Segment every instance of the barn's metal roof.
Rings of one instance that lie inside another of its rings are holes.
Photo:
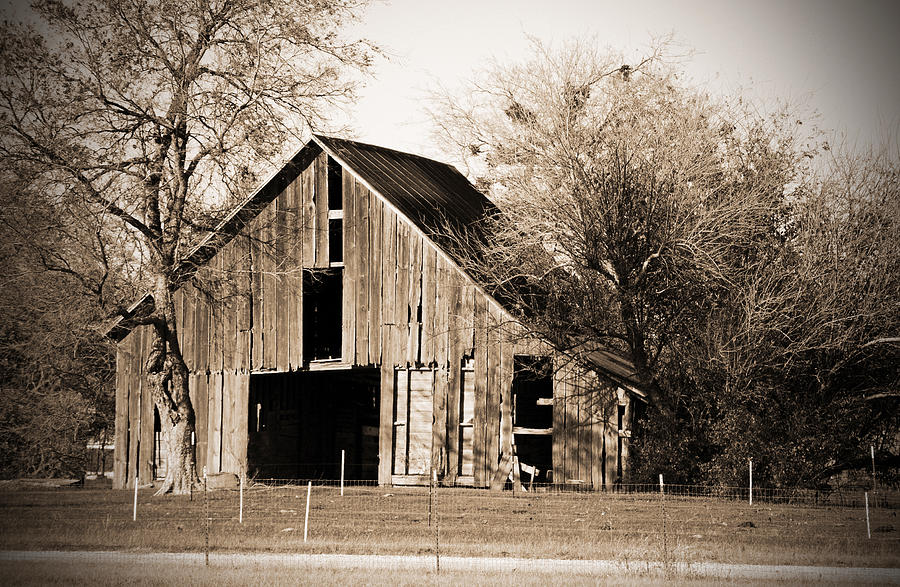
[[[462,174],[452,166],[419,156],[377,146],[337,138],[315,135],[314,140],[334,158],[356,173],[374,189],[429,235],[439,234],[446,230],[448,223],[460,226],[469,226],[496,210],[495,206],[482,194],[476,190]]]

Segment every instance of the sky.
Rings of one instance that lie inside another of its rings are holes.
[[[836,134],[836,141],[858,148],[883,141],[889,129],[900,130],[900,1],[894,0],[717,0],[617,0],[550,0],[390,0],[372,4],[358,25],[358,33],[380,45],[389,57],[379,61],[352,112],[353,129],[358,140],[439,158],[425,108],[426,89],[438,80],[452,88],[492,58],[504,63],[522,60],[527,56],[528,34],[550,44],[573,38],[591,38],[631,57],[643,54],[653,37],[672,34],[680,48],[695,53],[683,67],[691,83],[717,94],[743,91],[771,106],[776,98],[789,100],[808,112],[819,112],[819,126]]]

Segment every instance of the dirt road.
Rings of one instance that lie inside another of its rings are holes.
[[[784,581],[900,584],[900,568],[867,568],[804,566],[782,566],[679,562],[670,564],[669,574],[686,578],[763,581]],[[217,567],[256,569],[288,568],[297,569],[353,569],[391,571],[430,571],[435,569],[435,558],[431,556],[399,556],[377,555],[239,553],[214,553],[209,555],[210,566]],[[482,557],[440,557],[441,571],[505,572],[529,574],[568,573],[589,576],[664,576],[666,569],[662,563],[650,561],[575,560]],[[98,564],[158,565],[162,564],[205,565],[205,558],[203,553],[155,553],[67,551],[2,551],[0,561],[45,562],[79,564],[89,563]]]

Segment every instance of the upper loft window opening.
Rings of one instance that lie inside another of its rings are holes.
[[[513,397],[513,426],[528,429],[552,429],[552,400],[553,394],[552,369],[549,358],[543,357],[516,355],[514,359],[514,376],[512,389]]]
[[[343,265],[343,223],[341,218],[329,218],[329,263],[332,266],[339,266]]]
[[[329,156],[327,160],[328,210],[343,210],[343,202],[342,179],[343,171],[342,167],[339,163]]]
[[[339,269],[319,269],[315,270],[303,270],[303,353],[305,362],[340,359],[342,352],[342,289],[343,271]]]

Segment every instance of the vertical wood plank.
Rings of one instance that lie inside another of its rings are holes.
[[[500,448],[500,389],[501,385],[500,376],[500,360],[501,343],[499,332],[499,312],[493,307],[493,303],[488,302],[488,325],[487,334],[488,368],[486,408],[487,412],[486,423],[486,481],[489,482],[496,472],[499,464]]]
[[[189,391],[195,414],[195,456],[197,469],[200,473],[207,462],[208,428],[208,376],[203,372],[202,374],[192,374],[189,379]]]
[[[408,473],[409,467],[408,442],[409,438],[409,388],[410,374],[408,369],[395,370],[395,380],[393,385],[395,392],[394,398],[393,429],[394,454],[393,473],[399,475],[404,475]]]
[[[248,424],[249,380],[250,375],[246,373],[239,373],[231,372],[230,377],[230,383],[233,411],[231,422],[232,426],[231,431],[233,466],[232,472],[240,475],[247,471]]]
[[[177,337],[179,348],[184,355],[184,336],[185,332],[184,311],[184,287],[180,287],[173,295],[173,301],[174,305],[177,331]]]
[[[113,489],[123,489],[126,485],[126,478],[128,449],[128,414],[129,376],[134,359],[128,351],[130,346],[130,338],[136,335],[133,329],[123,340],[118,343],[116,353],[116,381],[114,450],[113,473]]]
[[[369,293],[369,282],[368,277],[371,265],[369,234],[369,210],[368,191],[361,183],[354,181],[354,192],[356,196],[356,202],[354,206],[356,221],[355,238],[356,262],[355,275],[356,279],[355,326],[356,341],[355,346],[355,364],[366,365],[370,363],[368,355]]]
[[[148,374],[142,370],[140,407],[141,411],[140,452],[140,478],[148,482],[152,480],[152,465],[154,441],[154,402],[148,379]],[[141,357],[143,363],[149,355],[154,333],[150,327],[144,327],[145,332],[142,341]]]
[[[394,400],[395,393],[394,386],[394,369],[392,364],[386,361],[381,366],[379,433],[379,450],[378,481],[380,485],[390,485],[393,460]]]
[[[194,349],[196,338],[196,320],[197,316],[196,307],[196,291],[192,284],[187,283],[181,288],[184,293],[183,297],[184,333],[182,351],[183,357],[189,371],[194,372],[196,365]]]
[[[223,373],[215,372],[209,375],[207,386],[208,400],[208,425],[207,429],[208,435],[208,447],[207,451],[208,457],[207,465],[209,473],[217,473],[221,471],[222,440],[222,420],[223,416],[222,389]]]
[[[435,360],[435,342],[435,315],[438,279],[436,269],[436,251],[430,243],[423,241],[422,250],[423,259],[422,268],[423,275],[422,280],[422,299],[421,303],[422,309],[422,335],[420,355],[422,364],[431,365]]]
[[[435,307],[435,317],[434,324],[435,332],[434,343],[435,355],[434,359],[438,367],[447,368],[449,359],[448,355],[449,341],[449,318],[452,298],[459,296],[454,289],[454,285],[451,281],[452,270],[443,259],[437,257],[437,281]]]
[[[311,163],[301,174],[301,201],[300,205],[302,229],[302,259],[304,268],[312,268],[316,266],[316,225],[317,219],[315,193],[315,164]]]
[[[393,352],[395,361],[401,365],[408,365],[406,349],[408,342],[408,331],[410,319],[409,312],[409,289],[410,233],[409,226],[398,218],[397,223],[397,276],[395,292],[395,314],[394,318],[395,332],[393,339],[394,347]]]
[[[432,464],[437,470],[439,475],[442,479],[446,474],[448,461],[446,439],[447,415],[448,372],[445,366],[433,371],[434,375],[433,413],[432,420],[433,425],[432,442]]]
[[[577,457],[578,445],[578,404],[578,392],[576,382],[577,373],[574,367],[568,368],[567,387],[565,431],[566,437],[566,469],[567,479],[578,479],[578,461]]]
[[[565,437],[566,375],[566,368],[563,357],[555,356],[553,370],[553,423],[552,446],[553,481],[557,484],[565,483]]]
[[[500,397],[500,455],[512,455],[513,434],[512,385],[514,373],[514,358],[512,341],[508,339],[505,331],[500,329],[500,358],[499,375]]]
[[[490,479],[487,475],[488,449],[487,433],[488,425],[487,399],[488,391],[488,369],[487,308],[487,303],[484,297],[476,294],[474,301],[475,307],[475,359],[474,363],[475,391],[475,405],[473,442],[474,462],[474,482],[477,487],[486,487]]]
[[[242,371],[247,371],[251,369],[251,351],[253,331],[252,313],[254,280],[252,268],[250,236],[243,235],[235,239],[234,260],[238,271],[234,281],[238,284],[238,294],[236,298],[236,330],[235,334],[237,342],[235,349],[236,355],[233,363]]]
[[[383,239],[382,235],[383,205],[379,198],[369,192],[368,197],[370,204],[370,235],[369,239],[371,254],[370,263],[367,269],[370,275],[368,328],[369,332],[369,362],[376,365],[381,363],[382,311],[384,304],[382,289],[382,273]]]
[[[141,378],[143,366],[142,341],[146,327],[142,325],[134,330],[131,339],[131,355],[137,358],[134,370],[129,373],[129,405],[128,409],[129,419],[129,427],[128,434],[129,440],[127,466],[127,487],[133,487],[137,469],[141,421],[140,407],[141,387]]]
[[[220,251],[210,262],[211,266],[213,297],[209,300],[210,344],[209,367],[211,371],[221,371],[223,367],[223,322],[225,298],[227,294],[224,284],[225,278],[223,270],[223,255]]]
[[[274,245],[275,284],[276,290],[275,313],[275,324],[272,341],[275,346],[275,368],[282,373],[290,369],[290,301],[289,289],[291,284],[290,279],[290,273],[292,265],[289,255],[290,251],[288,222],[290,204],[289,199],[290,185],[278,195],[273,203],[275,210]]]
[[[395,214],[386,207],[382,207],[383,231],[382,287],[383,297],[381,318],[382,324],[382,366],[387,365],[393,367],[399,359],[394,353],[394,344],[393,339],[396,335],[395,310],[396,305],[397,257],[397,227]]]
[[[633,424],[633,406],[634,398],[628,393],[624,391],[622,401],[625,403],[625,409],[623,419],[623,429],[620,433],[621,441],[621,454],[622,470],[621,483],[626,484],[631,482],[630,467],[630,452],[631,432]]]
[[[590,428],[591,430],[591,475],[593,488],[597,489],[604,487],[603,470],[603,414],[602,410],[603,404],[602,398],[594,396],[591,406]]]
[[[462,341],[463,321],[460,315],[462,304],[462,292],[461,279],[453,271],[450,275],[450,295],[448,355],[449,359],[447,406],[447,430],[448,464],[446,472],[446,480],[448,484],[455,484],[458,471],[459,453],[460,394],[461,384],[461,363],[464,352]]]
[[[408,341],[406,347],[407,354],[406,359],[408,365],[420,365],[422,360],[421,347],[422,323],[420,318],[423,318],[422,293],[424,280],[423,269],[423,240],[413,231],[409,231],[408,298],[408,310],[407,331]]]
[[[195,347],[195,371],[200,372],[207,372],[209,368],[210,322],[208,296],[208,292],[198,289],[197,301],[195,307],[196,314],[195,325],[196,332]],[[204,277],[209,277],[209,270],[204,270]],[[201,279],[205,282],[209,279]]]
[[[263,267],[262,257],[263,235],[261,228],[264,214],[260,214],[250,222],[250,270],[251,282],[250,299],[251,303],[250,312],[251,331],[250,362],[249,366],[251,370],[260,368],[264,365],[263,348],[264,317],[263,296],[263,279],[262,275]]]
[[[356,243],[357,215],[357,195],[355,187],[355,180],[350,173],[342,173],[342,184],[344,213],[343,224],[343,256],[344,260],[342,304],[342,357],[344,362],[356,363],[356,292],[358,273],[362,270],[358,256]]]
[[[265,209],[261,215],[264,219],[261,229],[264,238],[261,249],[262,291],[264,316],[262,322],[263,329],[262,340],[263,347],[262,368],[269,369],[276,369],[276,334],[277,330],[276,317],[276,305],[278,300],[275,255],[275,240],[276,204],[273,200]]]
[[[302,176],[298,176],[290,185],[287,190],[288,194],[287,205],[289,210],[286,218],[287,230],[287,256],[289,260],[286,277],[289,331],[289,368],[294,371],[303,367],[302,341],[302,238],[303,234],[302,225],[301,201],[302,191]]]
[[[315,198],[316,221],[315,266],[321,268],[327,268],[329,264],[328,201],[327,170],[328,155],[323,152],[316,158],[313,166],[315,174]]]

